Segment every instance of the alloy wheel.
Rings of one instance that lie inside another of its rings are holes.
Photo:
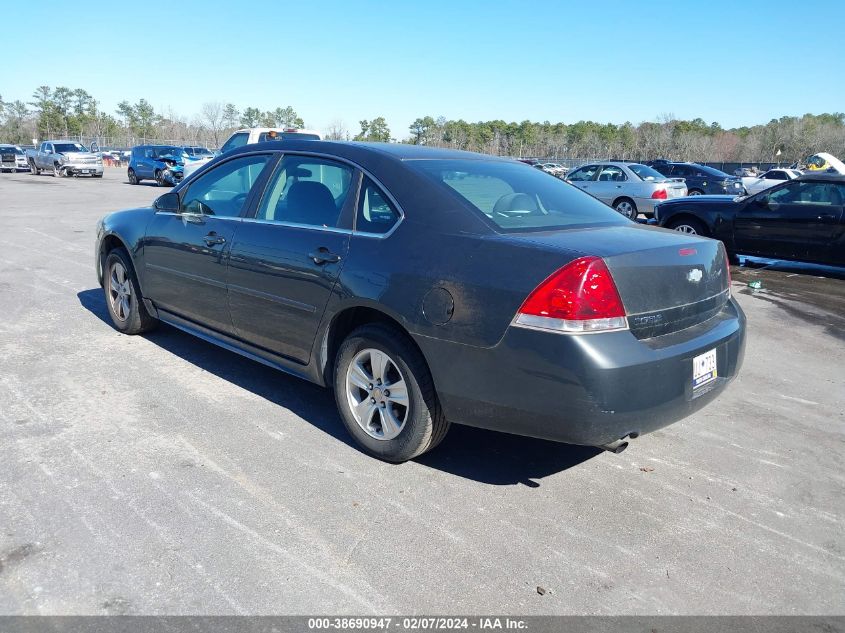
[[[129,318],[130,312],[132,291],[131,288],[131,282],[123,265],[119,262],[115,262],[112,266],[109,272],[109,296],[113,313],[118,320],[125,321]]]
[[[347,400],[353,416],[360,427],[370,436],[378,440],[389,440],[398,436],[403,429],[408,418],[409,408],[408,389],[404,378],[395,361],[386,353],[378,349],[368,348],[357,353],[347,368],[345,386]]]
[[[615,206],[617,211],[626,217],[630,219],[634,219],[636,215],[634,208],[632,203],[628,201],[622,201]]]
[[[674,230],[683,233],[695,235],[698,234],[695,228],[688,224],[680,224],[675,227]]]

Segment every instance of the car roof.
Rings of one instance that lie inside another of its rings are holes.
[[[303,151],[331,154],[354,161],[372,160],[381,157],[389,157],[398,160],[450,159],[481,160],[508,162],[519,162],[514,160],[480,153],[399,143],[385,143],[346,141],[324,141],[288,139],[246,145],[228,152],[227,155],[268,149],[272,150]]]
[[[819,181],[841,183],[845,184],[845,175],[834,173],[821,173],[815,174],[812,173],[799,176],[796,180],[807,181]]]

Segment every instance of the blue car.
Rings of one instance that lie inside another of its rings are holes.
[[[165,145],[141,145],[133,147],[128,170],[128,177],[129,183],[134,185],[138,184],[143,180],[155,180],[159,186],[174,186],[182,180],[185,156],[185,151],[181,147]]]

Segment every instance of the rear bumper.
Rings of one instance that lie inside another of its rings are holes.
[[[717,316],[684,331],[639,341],[629,331],[571,336],[511,327],[498,345],[492,348],[474,348],[423,337],[417,340],[428,359],[446,417],[457,423],[575,444],[600,445],[631,434],[641,435],[680,420],[713,401],[737,374],[743,360],[745,341],[745,315],[732,299]],[[718,379],[694,392],[692,386],[692,358],[716,348]]]

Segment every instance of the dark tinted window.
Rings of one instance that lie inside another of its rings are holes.
[[[270,154],[245,156],[223,163],[206,172],[190,185],[182,198],[182,212],[187,213],[232,217],[240,214],[251,190],[269,159]]]
[[[782,171],[771,171],[766,173],[763,177],[764,179],[781,180],[788,180],[787,175]]]
[[[833,206],[841,206],[843,202],[843,193],[845,193],[845,187],[837,183],[826,183],[799,181],[782,187],[772,192],[767,196],[770,203],[785,204],[799,204]]]
[[[571,185],[520,163],[457,159],[453,160],[411,160],[406,162],[410,167],[422,173],[439,186],[443,187],[485,216],[504,231],[565,228],[576,225],[625,224],[629,221],[609,207]]]
[[[319,140],[319,136],[313,134],[290,132],[268,132],[259,134],[258,142],[262,142],[270,140]]]
[[[54,143],[54,152],[59,153],[86,152],[89,150],[82,145],[78,143]]]
[[[248,131],[235,134],[225,143],[221,149],[221,153],[246,145],[248,141],[249,135]]]
[[[293,155],[286,155],[274,175],[259,208],[256,218],[266,220],[323,227],[336,227],[339,216],[348,195],[354,169],[345,164],[319,158]]]
[[[394,206],[380,188],[373,183],[369,178],[365,177],[362,184],[357,213],[355,227],[357,231],[382,234],[387,232],[399,221],[400,215]]]

